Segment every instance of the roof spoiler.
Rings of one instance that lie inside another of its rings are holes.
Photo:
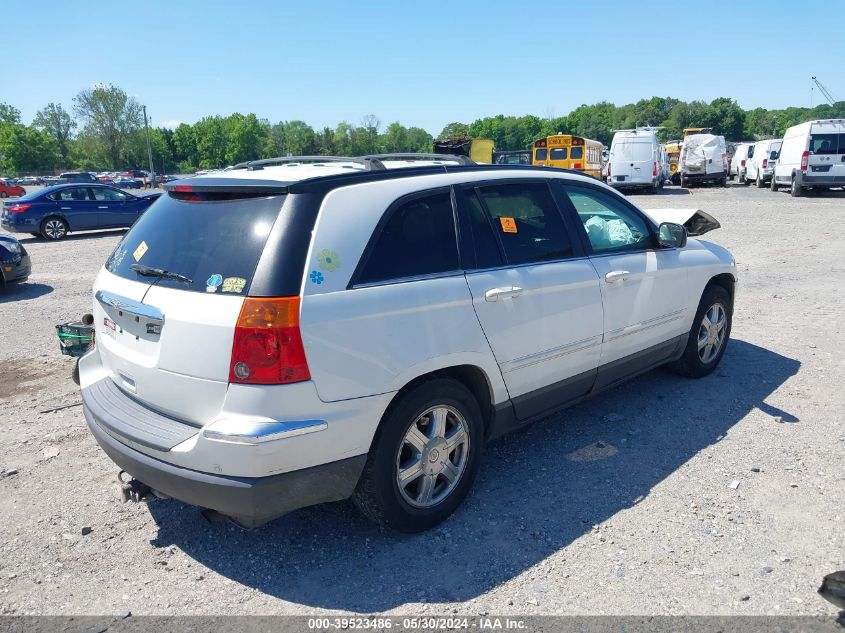
[[[687,230],[688,236],[699,236],[716,229],[720,228],[720,223],[712,216],[707,213],[697,209],[644,209],[643,211],[658,225],[664,222],[670,222],[683,225]]]

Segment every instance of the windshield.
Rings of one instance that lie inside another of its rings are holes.
[[[217,200],[198,194],[190,200],[178,199],[170,195],[163,196],[148,209],[124,237],[106,263],[107,270],[123,278],[197,292],[223,294],[231,293],[247,295],[261,253],[284,201],[284,195]],[[171,277],[157,277],[139,274],[142,266],[187,277],[190,283]]]

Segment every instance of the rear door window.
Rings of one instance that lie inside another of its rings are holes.
[[[579,146],[577,147],[572,147],[570,151],[570,159],[579,159],[583,158],[583,148]]]
[[[521,183],[479,187],[477,193],[501,243],[508,264],[520,264],[573,257],[573,241],[566,228],[561,215],[546,183]]]
[[[544,149],[537,149],[535,153],[535,160],[540,161],[545,161],[547,158],[548,153],[547,149],[543,148]]]
[[[223,294],[247,294],[259,259],[284,201],[284,195],[223,199],[216,195],[199,193],[177,198],[172,194],[164,195],[143,214],[119,244],[106,263],[107,270],[123,278],[195,292]],[[136,264],[186,276],[191,282],[142,275],[131,267]]]
[[[551,153],[550,160],[567,160],[567,148],[556,148],[551,149]]]
[[[58,201],[89,201],[90,199],[87,187],[70,187],[58,191],[51,195],[51,199]]]
[[[365,284],[456,271],[460,269],[452,204],[449,190],[408,199],[390,210],[363,262],[361,271],[356,277],[356,283]]]

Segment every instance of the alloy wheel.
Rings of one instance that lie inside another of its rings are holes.
[[[703,317],[699,327],[697,340],[699,357],[702,363],[707,364],[713,361],[718,355],[724,343],[726,331],[727,319],[724,308],[721,303],[714,303],[707,311]]]
[[[46,222],[44,226],[44,232],[49,239],[60,239],[65,236],[66,231],[65,224],[60,220],[54,219]]]
[[[464,416],[451,406],[439,405],[424,411],[409,427],[400,445],[396,459],[396,482],[402,498],[410,505],[417,508],[430,508],[441,502],[454,490],[467,467],[470,444],[469,426]]]

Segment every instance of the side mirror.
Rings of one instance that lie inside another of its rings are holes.
[[[683,225],[669,222],[664,222],[659,225],[658,236],[658,242],[661,247],[668,248],[681,248],[685,246],[687,242],[687,233],[686,229]]]

